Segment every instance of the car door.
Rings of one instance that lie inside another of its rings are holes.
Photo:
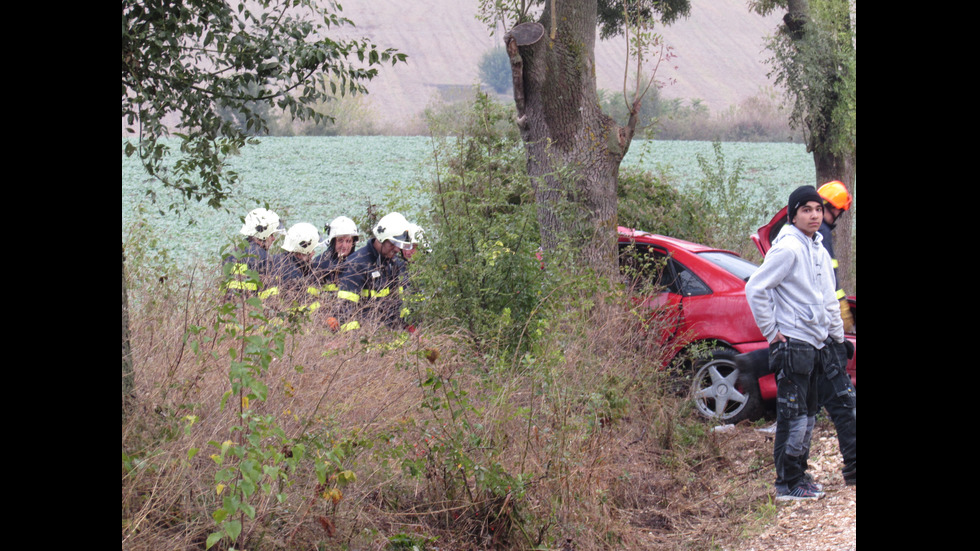
[[[787,207],[783,207],[768,223],[758,229],[756,233],[750,236],[753,242],[754,242],[763,258],[771,247],[771,242],[778,234],[780,230],[787,221]]]
[[[632,242],[620,245],[620,271],[626,284],[635,310],[646,325],[645,329],[659,335],[659,343],[666,344],[677,340],[678,332],[683,323],[682,295],[681,290],[682,277],[678,273],[675,265],[666,249],[650,244]]]

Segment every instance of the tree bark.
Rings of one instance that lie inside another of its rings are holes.
[[[134,374],[129,331],[129,323],[127,289],[125,265],[125,251],[123,244],[122,253],[122,414],[125,416],[129,404],[131,400],[134,387]]]
[[[518,121],[527,152],[528,172],[534,186],[543,249],[552,251],[563,242],[570,242],[576,249],[580,267],[592,268],[603,274],[614,274],[617,260],[617,200],[616,189],[619,166],[633,138],[633,128],[619,126],[600,110],[596,86],[594,63],[597,17],[597,0],[547,0],[540,21],[544,28],[544,37],[533,44],[518,47],[512,39],[508,39],[509,50],[520,55],[513,56],[515,99],[518,107]]]
[[[857,201],[853,200],[850,209],[842,214],[838,219],[833,233],[834,251],[839,263],[837,272],[840,279],[839,287],[850,295],[856,295],[856,283],[853,248],[853,223]],[[844,184],[851,194],[853,199],[856,193],[855,172],[855,159],[853,155],[843,155],[827,153],[825,148],[816,148],[813,153],[816,170],[816,186],[818,187],[829,181],[837,180]]]

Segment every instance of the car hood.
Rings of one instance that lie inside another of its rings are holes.
[[[751,238],[764,258],[770,248],[772,240],[776,237],[787,220],[787,207],[782,207],[768,223],[759,228],[755,234],[751,235]]]

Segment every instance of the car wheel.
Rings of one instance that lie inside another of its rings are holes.
[[[720,349],[712,352],[709,358],[695,362],[691,393],[695,406],[699,413],[708,418],[715,419],[725,423],[737,423],[745,419],[755,420],[763,414],[762,402],[758,382],[754,377],[739,377],[740,373],[735,362],[736,351]]]

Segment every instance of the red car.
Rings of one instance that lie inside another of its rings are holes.
[[[647,296],[639,302],[655,311],[661,323],[661,332],[673,355],[700,345],[708,347],[709,357],[693,361],[693,396],[698,412],[731,424],[744,419],[757,419],[764,414],[766,405],[775,400],[776,388],[773,374],[768,373],[767,343],[755,323],[744,294],[745,282],[758,266],[730,251],[619,226],[620,267],[633,283],[653,283],[664,290],[656,296]],[[769,246],[768,225],[760,230],[759,242]],[[855,359],[847,367],[853,378]],[[756,361],[760,356],[764,358],[765,369]],[[736,363],[737,358],[742,365],[741,371]]]

